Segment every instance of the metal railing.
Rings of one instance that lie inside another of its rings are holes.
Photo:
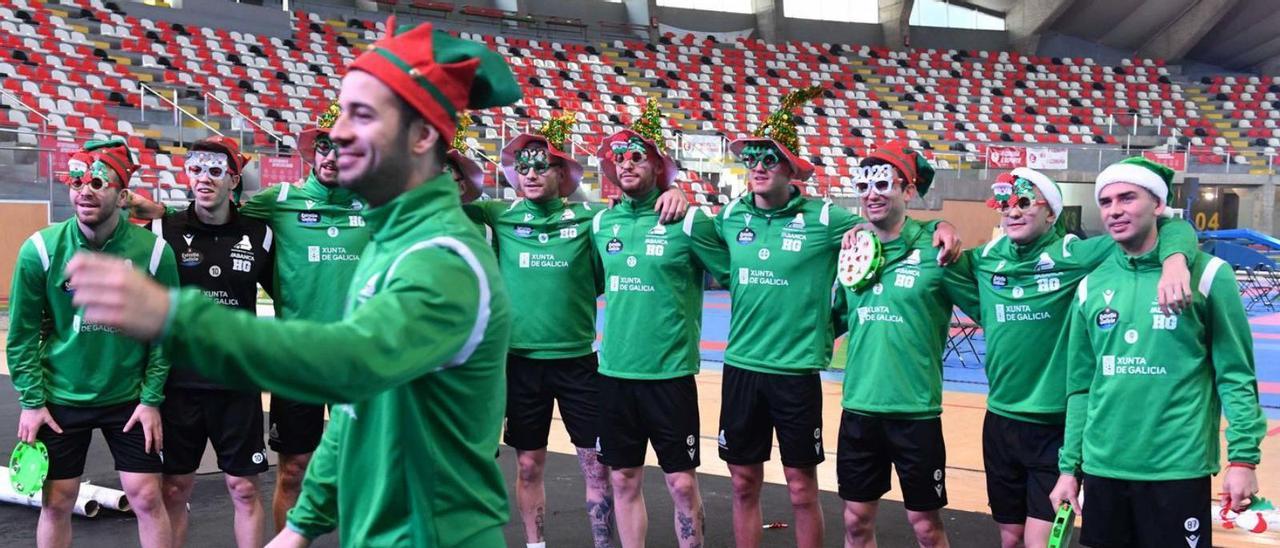
[[[172,89],[172,99],[166,97],[160,92],[141,82],[138,82],[139,89],[140,121],[145,121],[146,105],[145,97],[148,92],[171,106],[174,112],[173,117],[173,125],[179,129],[179,139],[185,143],[185,132],[182,117],[186,117],[196,122],[210,131],[220,136],[225,134],[184,109],[178,103],[178,92],[176,88]]]
[[[280,135],[262,125],[240,111],[238,107],[208,92],[203,92],[204,106],[204,112],[207,116],[209,112],[209,99],[211,98],[223,107],[223,109],[246,121],[259,130],[271,137],[275,143],[276,153],[280,154],[280,149],[283,139]],[[243,147],[243,131],[240,138]]]

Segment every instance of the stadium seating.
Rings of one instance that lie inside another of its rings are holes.
[[[730,43],[667,35],[659,44],[620,40],[604,43],[537,40],[462,32],[461,37],[485,42],[507,56],[526,96],[518,105],[479,113],[469,138],[474,148],[493,158],[505,137],[564,110],[578,117],[576,154],[587,156],[598,138],[623,127],[639,114],[645,97],[659,97],[669,118],[668,133],[717,133],[731,139],[753,130],[792,88],[818,83],[827,91],[799,113],[803,155],[815,164],[818,173],[803,191],[816,197],[849,195],[851,170],[878,139],[905,139],[930,154],[942,169],[980,165],[985,144],[1117,147],[1126,128],[1166,136],[1171,150],[1187,151],[1194,165],[1234,164],[1265,170],[1280,141],[1280,79],[1222,77],[1180,83],[1159,60],[1135,59],[1104,67],[1087,58],[1045,58],[1007,52],[922,49],[895,51],[877,47],[803,42],[772,44],[745,37]],[[263,37],[228,29],[193,26],[134,17],[100,0],[64,0],[54,3],[15,0],[0,8],[0,68],[4,90],[48,116],[48,132],[79,139],[125,133],[140,153],[142,184],[161,197],[183,197],[180,173],[184,144],[154,128],[139,110],[172,112],[167,99],[173,97],[193,116],[182,124],[192,128],[195,117],[219,129],[232,128],[232,118],[248,119],[245,148],[257,152],[289,150],[314,113],[335,99],[344,66],[384,31],[380,20],[326,20],[313,12],[292,12],[289,38]],[[714,185],[686,171],[680,183],[694,203],[715,206],[728,202]],[[15,107],[0,113],[0,126],[40,128],[40,120]]]

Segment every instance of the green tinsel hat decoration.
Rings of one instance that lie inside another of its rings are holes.
[[[783,99],[779,108],[769,115],[765,121],[753,134],[754,136],[770,138],[781,144],[794,154],[799,154],[799,141],[796,126],[796,122],[793,112],[796,108],[821,95],[825,89],[819,85],[812,85],[789,92]]]
[[[561,151],[565,150],[564,145],[573,132],[573,126],[576,122],[576,118],[573,112],[565,112],[560,115],[553,118],[545,123],[537,130],[538,134],[544,137],[551,146]]]
[[[469,149],[465,134],[467,130],[473,123],[473,117],[467,112],[461,112],[458,117],[455,134],[452,143],[452,149],[456,150],[465,154]]]
[[[337,120],[340,116],[341,112],[339,105],[336,102],[329,105],[329,107],[318,116],[316,124],[318,128],[325,130],[329,130],[333,128]]]
[[[652,142],[654,147],[661,153],[665,153],[666,145],[662,132],[662,119],[658,101],[651,97],[646,102],[643,112],[632,124],[630,129],[644,138]]]

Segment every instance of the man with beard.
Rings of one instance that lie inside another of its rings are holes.
[[[619,536],[623,547],[645,546],[648,520],[643,493],[643,468],[648,444],[653,445],[675,508],[674,523],[677,541],[684,548],[704,545],[704,514],[695,471],[700,464],[698,395],[694,375],[698,372],[704,273],[710,271],[726,284],[727,257],[708,212],[697,208],[687,214],[683,223],[669,227],[661,223],[653,207],[661,192],[671,187],[678,173],[674,161],[662,151],[663,139],[657,102],[651,98],[639,120],[630,128],[603,139],[597,153],[604,178],[624,192],[620,203],[595,215],[591,229],[595,248],[602,261],[606,281],[603,338],[600,353],[600,419],[597,446],[600,462],[611,468],[610,478],[615,498]]]
[[[764,462],[769,461],[775,429],[795,520],[797,546],[821,547],[824,527],[818,492],[816,466],[825,459],[822,435],[822,388],[818,372],[830,363],[834,337],[830,310],[837,260],[844,237],[863,219],[829,202],[804,197],[792,182],[811,178],[814,167],[798,155],[799,141],[791,111],[823,91],[814,86],[791,92],[754,135],[733,141],[729,147],[747,169],[750,192],[728,204],[716,218],[717,230],[729,251],[732,309],[726,352],[718,439],[720,458],[728,463],[733,483],[734,532],[737,546],[760,546],[762,517],[760,501]],[[961,252],[952,226],[943,223],[933,232],[932,243],[944,248],[938,259]]]
[[[194,475],[208,443],[212,441],[233,505],[236,544],[242,548],[262,546],[264,516],[257,475],[268,469],[263,438],[263,411],[259,391],[231,390],[186,368],[174,368],[169,375],[162,413],[167,440],[164,464],[164,496],[177,547],[185,544]],[[206,296],[226,306],[255,314],[258,286],[273,289],[273,233],[263,222],[240,216],[231,195],[239,189],[244,166],[249,160],[240,154],[239,144],[229,138],[217,136],[195,142],[185,158],[184,169],[195,199],[186,211],[171,213],[151,224],[152,231],[177,251],[180,286],[200,288]]]
[[[584,169],[566,149],[575,119],[570,112],[546,122],[538,132],[519,135],[502,148],[501,165],[507,181],[515,183],[523,198],[513,202],[477,201],[466,208],[473,221],[491,228],[500,266],[513,306],[514,321],[508,366],[507,417],[503,442],[517,450],[517,506],[523,520],[527,545],[536,548],[543,546],[546,500],[543,477],[553,405],[557,405],[576,452],[585,481],[585,499],[595,547],[611,546],[613,503],[606,466],[599,464],[594,446],[598,433],[598,363],[593,347],[595,336],[596,298],[603,288],[600,261],[592,246],[589,225],[597,210],[587,203],[570,203],[565,199],[576,192]],[[681,219],[687,206],[683,194],[674,189],[658,200],[654,207],[661,210],[664,222]]]
[[[110,448],[125,494],[137,517],[140,545],[147,547],[171,546],[172,531],[161,493],[163,430],[160,412],[169,365],[157,345],[131,340],[87,314],[72,301],[78,286],[68,280],[68,262],[80,251],[91,251],[116,258],[120,269],[162,290],[178,283],[173,253],[164,240],[124,220],[120,210],[131,175],[137,167],[124,140],[92,141],[71,158],[67,183],[75,217],[36,232],[21,246],[13,275],[6,360],[21,408],[17,436],[24,443],[44,442],[50,459],[37,530],[37,545],[44,547],[70,546],[73,513],[93,430],[101,430]]]
[[[312,168],[300,186],[283,184],[273,186],[256,194],[240,207],[239,215],[265,222],[274,232],[276,255],[273,300],[276,316],[282,319],[303,319],[321,322],[336,322],[344,316],[345,296],[340,289],[349,286],[361,253],[371,237],[361,215],[367,204],[363,198],[338,184],[337,149],[329,135],[342,110],[335,103],[318,117],[315,127],[301,133],[298,147],[304,158],[310,158]],[[296,401],[272,394],[269,416],[268,445],[280,455],[272,505],[275,530],[284,528],[286,512],[296,503],[305,472],[324,431],[324,406]],[[137,197],[134,215],[151,218],[163,213],[164,207]],[[238,189],[233,195],[239,199]]]
[[[491,251],[463,214],[454,182],[442,169],[459,110],[510,104],[520,98],[519,85],[498,53],[423,25],[384,37],[353,63],[343,81],[339,102],[343,111],[329,135],[338,148],[339,185],[371,204],[364,217],[373,236],[348,290],[344,317],[336,322],[260,319],[224,309],[193,291],[168,291],[134,274],[117,261],[89,253],[73,260],[72,281],[87,286],[76,294],[88,317],[118,326],[132,336],[161,343],[180,362],[233,387],[259,387],[309,404],[334,403],[331,424],[307,472],[303,493],[276,542],[293,546],[337,528],[344,546],[499,546],[508,514],[502,476],[493,458],[502,416],[503,368],[510,331],[508,300]],[[218,325],[216,332],[197,328],[202,325]]]

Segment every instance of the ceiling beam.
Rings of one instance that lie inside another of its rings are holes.
[[[1076,0],[1024,0],[1015,4],[1005,16],[1006,28],[1013,48],[1022,53],[1031,54],[1035,53],[1041,34],[1060,18]]]
[[[1153,35],[1138,51],[1139,56],[1160,58],[1172,61],[1179,61],[1232,9],[1238,4],[1240,0],[1200,0],[1187,9],[1171,23]]]

